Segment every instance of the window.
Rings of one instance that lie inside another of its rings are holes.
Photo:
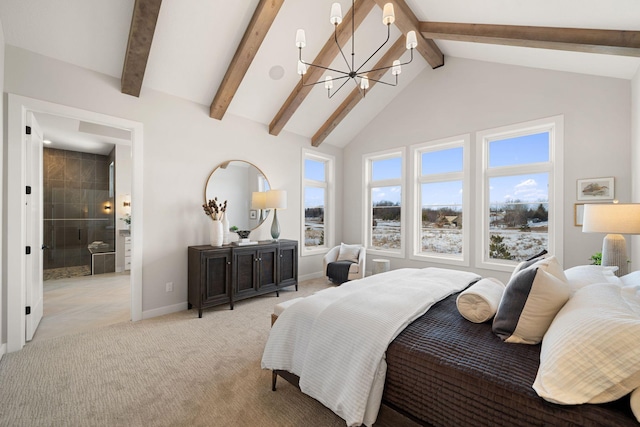
[[[404,256],[403,229],[404,219],[402,211],[404,204],[402,185],[404,178],[403,151],[393,151],[364,156],[365,168],[365,180],[367,189],[365,207],[365,241],[368,249],[393,256]]]
[[[469,184],[469,166],[468,155],[470,139],[468,135],[413,146],[415,188],[413,192],[415,198],[414,227],[413,258],[418,259],[430,258],[434,261],[462,265],[469,265],[469,232],[468,219],[465,213],[468,204],[469,192],[464,190]]]
[[[324,252],[333,245],[333,184],[333,171],[334,157],[309,151],[303,149],[303,178],[302,183],[303,195],[302,199],[303,203],[302,233],[304,245],[302,245],[302,255]]]
[[[481,206],[482,218],[481,235],[478,239],[481,265],[495,269],[511,269],[515,263],[528,258],[544,249],[557,256],[562,256],[562,145],[563,124],[562,116],[541,120],[478,133],[478,143],[482,148],[481,165],[478,169],[478,182],[483,184],[477,206]]]

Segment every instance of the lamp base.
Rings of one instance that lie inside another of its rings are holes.
[[[619,234],[608,234],[603,241],[601,266],[617,266],[618,270],[614,274],[619,277],[628,274],[628,262],[625,238]]]
[[[274,209],[274,217],[273,222],[271,228],[271,235],[273,240],[276,241],[279,239],[280,233],[280,228],[279,223],[277,217],[277,209]]]

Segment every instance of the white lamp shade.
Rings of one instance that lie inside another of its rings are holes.
[[[270,190],[265,193],[266,195],[266,208],[271,209],[271,208],[276,209],[286,209],[287,205],[287,195],[286,191],[282,190]]]
[[[298,29],[296,33],[296,47],[300,48],[304,48],[306,45],[306,40],[305,31],[302,29]]]
[[[342,22],[342,16],[341,5],[338,3],[333,3],[331,9],[331,13],[330,20],[331,24],[338,25]]]
[[[297,72],[299,75],[303,75],[306,73],[307,69],[306,65],[300,61],[298,61]]]
[[[628,234],[640,234],[640,204],[584,204],[583,226],[582,231],[589,233]]]
[[[253,209],[265,209],[266,205],[266,192],[252,192],[251,207]]]
[[[361,89],[365,90],[369,88],[369,80],[367,76],[365,75],[361,77],[360,86]]]
[[[412,49],[417,47],[417,39],[415,31],[410,31],[407,33],[406,40],[406,48],[408,49]]]
[[[394,60],[392,66],[392,75],[397,75],[401,74],[401,65],[399,60]]]
[[[333,81],[331,76],[326,76],[325,79],[325,83],[324,85],[326,89],[332,89],[333,87]]]
[[[395,19],[394,9],[392,3],[388,3],[384,5],[383,12],[383,23],[384,25],[388,25],[394,23]]]

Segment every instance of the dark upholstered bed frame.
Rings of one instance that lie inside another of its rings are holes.
[[[585,426],[639,426],[630,409],[628,396],[610,404],[562,406],[550,403],[539,397],[532,388],[539,363],[540,345],[511,344],[502,342],[492,331],[490,323],[474,324],[464,319],[457,311],[454,294],[433,306],[427,313],[408,326],[389,346],[386,354],[387,370],[383,402],[387,406],[423,425],[444,426]],[[276,380],[279,375],[298,387],[299,377],[286,371],[273,371],[272,390],[276,390]]]

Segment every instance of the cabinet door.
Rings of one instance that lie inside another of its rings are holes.
[[[230,297],[231,281],[230,269],[231,257],[230,251],[225,251],[221,252],[215,251],[211,251],[202,253],[201,262],[205,277],[204,278],[202,301],[203,306],[211,304],[228,302]]]
[[[296,241],[292,243],[281,243],[279,251],[278,287],[282,288],[288,286],[297,285],[298,268],[297,267],[297,246]]]
[[[234,296],[240,298],[255,293],[255,284],[257,280],[259,267],[259,260],[258,251],[254,249],[236,249],[233,253],[233,270]]]
[[[257,283],[257,291],[264,290],[268,288],[272,288],[275,290],[277,279],[277,253],[278,251],[276,246],[263,248],[258,251],[259,265],[260,265],[259,274],[259,279]]]

